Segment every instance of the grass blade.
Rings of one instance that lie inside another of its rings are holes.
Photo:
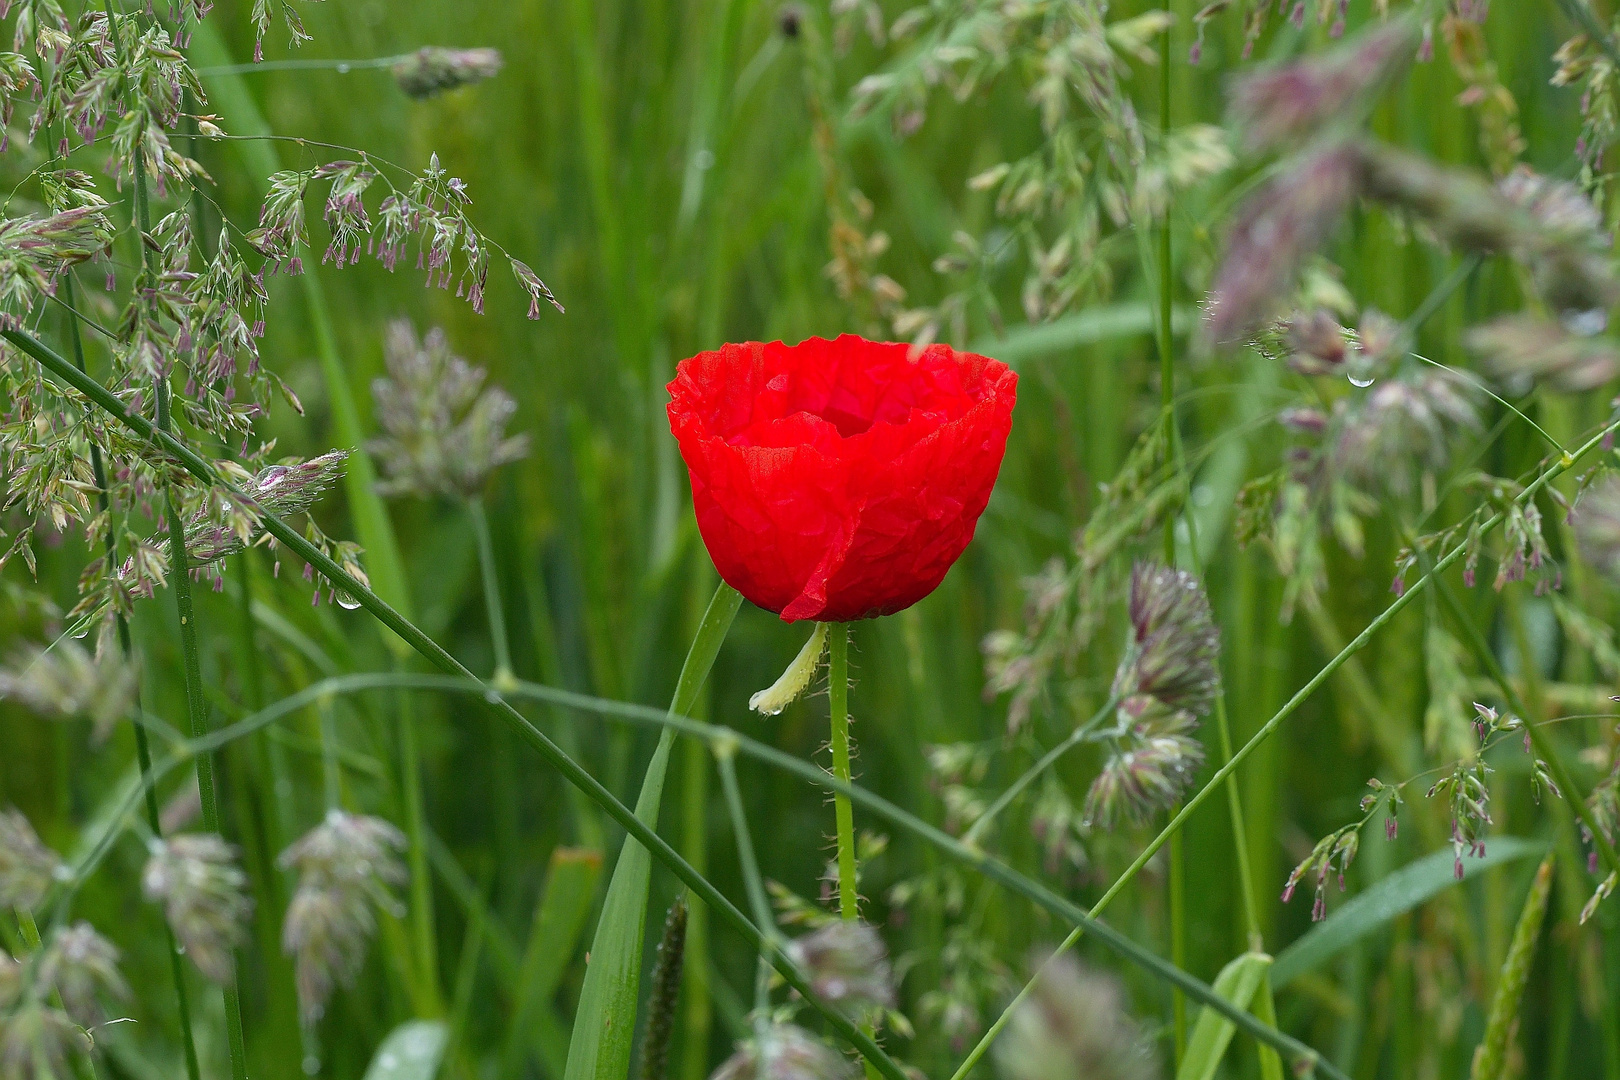
[[[632,838],[627,838],[617,861],[594,939],[569,1049],[565,1080],[624,1080],[630,1071],[652,855]],[[672,715],[685,715],[694,703],[742,600],[741,595],[722,583],[708,606],[682,670],[670,711]],[[666,726],[648,766],[635,809],[636,818],[655,829],[675,729]]]
[[[566,1046],[553,1062],[540,1041],[538,1022],[573,956],[591,910],[603,864],[600,851],[560,847],[552,852],[543,896],[537,906],[522,963],[505,1054],[504,1075],[520,1075],[525,1044],[541,1051],[541,1060],[554,1075],[559,1074],[566,1058]]]
[[[396,1027],[379,1046],[364,1075],[364,1080],[432,1080],[437,1074],[448,1043],[448,1027],[445,1022],[436,1020],[413,1020]]]
[[[1430,854],[1389,875],[1344,904],[1337,911],[1278,954],[1271,975],[1272,987],[1280,989],[1298,976],[1317,967],[1348,946],[1455,884],[1453,853],[1448,848]],[[1545,843],[1514,837],[1492,838],[1485,856],[1464,861],[1464,881],[1488,868],[1546,851]]]
[[[1200,1012],[1188,1042],[1185,1054],[1176,1075],[1178,1080],[1212,1080],[1236,1029],[1231,1021],[1206,1006]],[[1264,953],[1246,952],[1230,961],[1211,985],[1216,993],[1235,1007],[1248,1009],[1272,964],[1272,958]]]

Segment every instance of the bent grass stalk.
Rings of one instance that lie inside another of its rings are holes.
[[[1026,788],[1066,753],[1081,743],[1119,704],[1118,694],[1112,694],[1100,710],[1040,759],[1007,788],[973,824],[961,838],[965,844],[973,845],[992,820]]]
[[[668,865],[701,897],[722,914],[752,944],[758,944],[758,932],[729,901],[580,765],[424,633],[274,515],[265,515],[262,521],[270,534],[360,601],[369,612],[438,667],[483,689],[485,705]],[[1297,1058],[1312,1061],[1331,1077],[1344,1075],[1304,1044],[1271,1029],[1222,1000],[1201,983],[1023,875],[977,853],[891,804],[807,765],[812,778],[881,813],[888,820],[909,822],[908,828],[1010,887],[1086,928],[1105,943],[1192,994],[1243,1029]],[[1465,552],[1460,543],[1382,612],[1304,686],[1190,799],[1094,907],[1100,911],[1221,783],[1344,663]],[[79,371],[42,342],[20,329],[5,329],[0,334],[137,435],[178,460],[182,466],[206,483],[220,483],[211,465],[168,431],[159,430],[143,417],[131,415],[110,391]],[[874,1041],[835,1009],[822,1007],[832,1026],[893,1080],[903,1080],[903,1074]],[[1576,451],[1542,471],[1518,497],[1527,501],[1620,427],[1620,418],[1604,426]],[[788,983],[813,999],[793,965],[777,963]],[[576,696],[556,691],[548,700],[581,705]],[[1482,533],[1496,529],[1504,515],[1496,514],[1482,524]]]

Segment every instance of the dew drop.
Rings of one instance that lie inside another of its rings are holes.
[[[353,610],[361,607],[360,602],[348,593],[341,590],[335,590],[333,594],[333,598],[337,605],[342,608],[348,610]]]
[[[1354,386],[1361,388],[1365,388],[1371,386],[1375,380],[1372,378],[1362,379],[1358,378],[1353,375],[1348,375],[1348,381]]]

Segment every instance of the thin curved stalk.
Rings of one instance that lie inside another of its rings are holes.
[[[964,843],[972,845],[987,827],[989,823],[1027,787],[1070,750],[1079,745],[1119,705],[1119,696],[1112,694],[1102,708],[1055,747],[1049,751],[1007,788],[973,824],[962,837]]]

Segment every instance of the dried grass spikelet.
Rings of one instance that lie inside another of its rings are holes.
[[[1504,315],[1468,330],[1463,338],[1468,349],[1481,359],[1486,371],[1513,393],[1527,393],[1533,383],[1542,383],[1560,392],[1577,393],[1599,388],[1620,373],[1620,350],[1609,338],[1576,334],[1559,322],[1522,312]]]
[[[222,985],[232,977],[234,948],[244,939],[244,926],[254,907],[245,892],[247,877],[236,864],[237,850],[216,834],[187,834],[153,842],[141,879],[143,892],[149,901],[163,903],[168,922],[190,958],[207,978]]]
[[[1309,139],[1364,106],[1370,96],[1399,76],[1413,60],[1419,43],[1418,27],[1411,18],[1400,18],[1369,30],[1330,52],[1251,73],[1234,82],[1227,122],[1240,133],[1245,148],[1252,152]]]
[[[26,817],[15,809],[0,810],[0,908],[34,909],[44,897],[63,866],[60,856],[41,841]]]
[[[753,1038],[738,1043],[736,1051],[711,1074],[710,1080],[854,1080],[860,1073],[847,1058],[806,1030],[793,1024],[778,1023],[771,1026],[762,1038]]]
[[[420,341],[408,319],[390,325],[384,347],[389,376],[372,381],[372,390],[383,435],[367,443],[386,479],[377,487],[384,494],[444,495],[465,498],[478,495],[490,473],[501,465],[521,459],[529,452],[527,435],[506,436],[505,429],[517,405],[500,387],[485,387],[486,372],[451,353],[444,331],[434,327]]]
[[[1051,957],[1036,976],[1030,994],[1014,1008],[1005,1031],[994,1047],[995,1062],[1004,1080],[1147,1080],[1157,1075],[1157,1064],[1137,1025],[1126,1010],[1123,991],[1115,979],[1089,969],[1068,954]]]
[[[126,716],[134,703],[136,688],[136,672],[115,649],[99,649],[93,654],[73,639],[64,638],[47,648],[31,644],[18,648],[0,675],[0,699],[14,699],[40,715],[64,718],[83,716],[93,721],[93,740],[100,743],[118,721]]]
[[[398,906],[389,889],[403,883],[408,875],[397,854],[406,847],[405,835],[384,819],[331,810],[322,823],[289,846],[278,859],[278,867],[298,871],[299,882],[285,918],[282,938],[283,950],[294,958],[301,1018],[307,1026],[319,1022],[335,985],[351,983],[363,960],[367,943],[376,930],[375,905],[394,911]]]
[[[103,1015],[100,1003],[103,997],[127,998],[129,989],[118,969],[119,950],[87,922],[80,921],[57,931],[45,945],[38,964],[37,979],[41,997],[49,998],[53,993],[59,995],[64,1009],[78,1024],[88,1026],[99,1021]]]
[[[308,511],[330,487],[342,477],[350,450],[335,450],[308,460],[275,464],[262,469],[241,486],[245,500],[232,499],[219,505],[204,508],[187,524],[185,538],[188,558],[193,565],[213,563],[243,550],[265,534],[256,512],[262,511],[288,518]]]
[[[1595,484],[1584,494],[1572,512],[1575,534],[1582,557],[1614,583],[1620,584],[1620,477],[1610,477]]]
[[[893,972],[884,943],[874,928],[864,922],[839,920],[831,922],[811,933],[795,940],[786,947],[786,953],[805,973],[816,996],[825,1002],[851,1006],[858,1012],[876,1008],[892,1008],[895,1004]]]
[[[1131,634],[1113,682],[1113,693],[1119,700],[1119,730],[1113,738],[1113,749],[1087,795],[1084,813],[1086,822],[1107,827],[1122,821],[1137,822],[1180,799],[1203,760],[1202,746],[1196,738],[1197,718],[1210,710],[1220,690],[1220,640],[1204,589],[1192,574],[1151,563],[1138,563],[1132,570],[1129,605]]]
[[[392,66],[391,71],[399,87],[406,95],[419,100],[430,98],[449,90],[483,81],[496,76],[503,66],[503,59],[499,50],[491,48],[456,49],[428,46],[402,57]]]

